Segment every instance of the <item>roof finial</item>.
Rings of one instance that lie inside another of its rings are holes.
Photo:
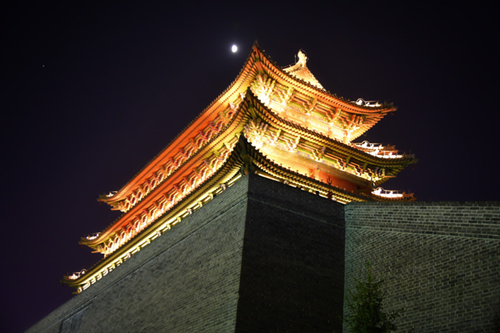
[[[298,51],[296,58],[296,63],[293,65],[283,69],[283,71],[310,84],[316,87],[324,90],[323,87],[309,70],[306,65],[308,58],[302,49]]]
[[[297,64],[298,64],[302,67],[305,67],[308,59],[306,55],[300,50],[299,49],[298,55],[298,59]]]

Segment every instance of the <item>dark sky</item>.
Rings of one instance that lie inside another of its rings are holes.
[[[4,306],[0,323],[2,332],[22,332],[70,298],[73,290],[58,283],[64,274],[90,267],[102,257],[78,245],[80,237],[102,230],[120,215],[96,201],[99,194],[119,189],[233,81],[243,65],[254,40],[281,66],[292,64],[299,49],[303,49],[309,58],[308,67],[327,90],[350,99],[391,101],[400,109],[392,116],[387,116],[360,140],[394,144],[401,150],[417,154],[419,163],[385,184],[385,188],[412,191],[419,200],[462,201],[499,200],[498,112],[498,20],[493,8],[473,6],[436,7],[422,2],[402,3],[395,7],[379,2],[371,7],[351,1],[349,6],[332,3],[327,6],[311,1],[296,3],[263,4],[250,1],[232,2],[222,5],[201,5],[185,1],[183,5],[169,6],[162,2],[129,2],[73,5],[27,4],[1,9],[1,74],[2,195],[2,254],[1,293]],[[233,42],[241,48],[235,55],[229,51]]]

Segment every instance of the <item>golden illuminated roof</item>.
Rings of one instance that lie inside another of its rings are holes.
[[[275,113],[292,123],[316,130],[333,139],[348,143],[358,137],[385,116],[386,113],[396,110],[394,106],[369,107],[361,106],[330,94],[324,90],[281,69],[272,62],[255,43],[245,64],[237,77],[229,87],[220,95],[168,145],[121,189],[100,197],[99,201],[108,203],[115,209],[125,211],[122,205],[133,206],[189,158],[208,143],[222,125],[230,120],[249,86],[258,98]]]

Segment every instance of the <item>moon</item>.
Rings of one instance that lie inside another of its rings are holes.
[[[233,44],[231,48],[231,50],[234,54],[235,53],[239,50],[238,49],[237,45]]]

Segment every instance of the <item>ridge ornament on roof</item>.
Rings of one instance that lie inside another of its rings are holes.
[[[298,78],[316,87],[324,90],[323,86],[319,82],[310,71],[307,67],[306,63],[308,59],[306,55],[300,50],[297,55],[298,60],[295,64],[282,70],[286,72],[297,78]]]

